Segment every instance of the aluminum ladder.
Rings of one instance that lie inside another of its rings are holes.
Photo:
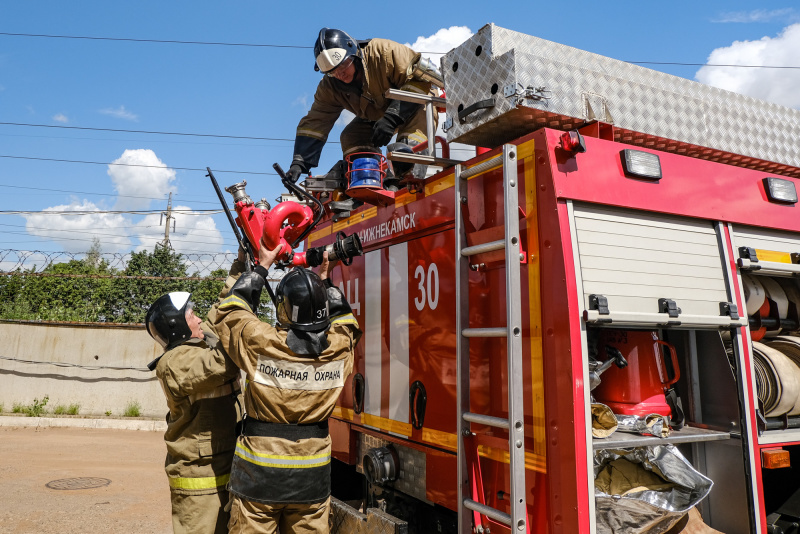
[[[424,105],[426,113],[426,132],[428,143],[428,150],[430,155],[422,154],[411,154],[400,152],[391,152],[387,153],[387,159],[394,161],[413,163],[445,168],[455,165],[461,161],[442,157],[436,157],[435,128],[434,129],[433,110],[435,105],[443,105],[447,102],[445,98],[433,96],[428,94],[421,94],[395,89],[388,89],[384,96],[388,99],[392,99],[411,102]]]
[[[458,534],[469,534],[474,526],[476,534],[481,534],[486,531],[481,515],[509,526],[512,533],[530,532],[526,514],[524,423],[523,414],[521,291],[517,158],[517,146],[508,144],[503,146],[503,153],[465,170],[458,164],[455,169],[456,215],[455,220],[456,254],[456,326],[458,333],[456,342],[458,406]],[[470,360],[469,339],[474,337],[503,337],[507,338],[508,392],[508,419],[470,412]],[[471,256],[505,248],[506,282],[506,327],[469,328],[469,294],[468,279]],[[467,179],[501,166],[503,170],[503,185],[505,237],[500,240],[467,247],[466,226],[460,206],[467,203]],[[480,474],[479,458],[471,429],[471,423],[506,429],[509,434],[508,446],[509,450],[510,514],[486,505]]]

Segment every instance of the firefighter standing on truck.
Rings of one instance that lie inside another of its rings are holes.
[[[426,115],[424,105],[386,98],[385,93],[391,88],[422,94],[436,95],[434,86],[443,87],[442,77],[431,62],[405,45],[386,39],[374,39],[358,42],[341,30],[322,28],[314,45],[315,69],[325,75],[318,85],[311,108],[297,127],[293,159],[287,176],[294,182],[302,174],[317,166],[328,135],[344,109],[348,110],[357,116],[342,130],[340,139],[344,156],[358,152],[380,152],[380,148],[388,144],[394,134],[398,133],[397,144],[390,145],[390,150],[410,152],[409,148],[427,140]],[[412,169],[413,163],[394,163],[397,179]],[[433,109],[434,122],[439,118]]]
[[[328,431],[328,421],[347,377],[352,372],[354,348],[361,334],[350,307],[339,289],[333,286],[328,277],[332,266],[325,251],[319,274],[296,266],[283,277],[275,292],[277,328],[258,319],[252,311],[257,307],[269,268],[282,248],[269,251],[262,243],[259,250],[260,265],[251,273],[243,274],[220,305],[209,317],[230,357],[246,373],[247,385],[244,397],[247,416],[237,442],[229,487],[232,497],[229,527],[231,533],[254,532],[267,534],[301,532],[327,533],[331,482],[331,441]]]
[[[241,417],[239,398],[239,370],[222,349],[212,327],[195,315],[187,292],[173,292],[159,298],[148,310],[145,321],[148,334],[164,348],[165,352],[147,366],[155,371],[166,397],[169,410],[164,438],[167,448],[165,470],[168,475],[171,495],[173,532],[177,534],[226,534],[229,514],[225,510],[230,498],[226,486],[229,480],[236,439],[236,426]],[[244,266],[241,255],[233,264],[219,298],[226,296]]]

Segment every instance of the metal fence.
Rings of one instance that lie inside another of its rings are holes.
[[[108,326],[142,324],[147,309],[159,296],[172,291],[191,291],[197,315],[203,317],[217,300],[222,289],[229,269],[236,257],[236,253],[200,254],[177,254],[170,250],[158,249],[154,252],[111,253],[93,252],[84,253],[29,251],[5,249],[0,251],[0,321],[51,323],[99,324]],[[265,320],[271,320],[273,312],[269,298],[264,298],[258,314]],[[279,280],[273,276],[269,281],[273,285]]]

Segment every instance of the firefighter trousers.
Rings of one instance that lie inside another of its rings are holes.
[[[320,503],[306,504],[265,504],[246,500],[237,496],[233,496],[228,527],[230,534],[243,534],[247,533],[264,534],[283,534],[302,533],[329,534],[329,520],[330,498]]]
[[[220,488],[216,493],[201,495],[190,495],[171,493],[173,534],[226,534],[229,515],[224,509],[228,504],[229,494],[226,489]]]
[[[343,129],[340,138],[342,150],[345,156],[354,152],[372,152],[374,148],[371,142],[374,122],[356,117]],[[397,131],[397,141],[407,142],[411,147],[427,140],[427,125],[425,108],[422,107],[405,123],[400,126]],[[434,112],[434,119],[436,122],[437,116]]]

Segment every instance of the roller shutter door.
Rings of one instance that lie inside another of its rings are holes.
[[[720,302],[729,302],[722,259],[716,233],[711,222],[658,214],[575,203],[573,208],[575,232],[579,258],[585,309],[590,309],[589,294],[605,295],[611,312],[657,313],[659,298],[673,299],[685,315],[720,317]]]

